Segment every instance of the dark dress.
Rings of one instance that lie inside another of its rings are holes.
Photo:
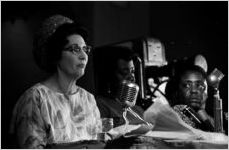
[[[101,116],[101,118],[113,118],[114,123],[114,127],[116,127],[125,124],[125,119],[124,121],[123,114],[124,110],[121,105],[117,100],[111,98],[100,96],[99,95],[96,99],[97,105],[99,109]],[[127,112],[127,118],[129,122],[129,124],[140,124],[144,123],[144,122],[133,114],[128,111]],[[131,108],[131,109],[136,113],[142,118],[144,112],[142,108],[136,105]]]

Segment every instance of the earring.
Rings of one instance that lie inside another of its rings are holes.
[[[110,96],[111,93],[110,84],[107,84],[107,92]]]

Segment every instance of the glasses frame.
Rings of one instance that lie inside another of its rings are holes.
[[[78,54],[82,51],[86,53],[88,56],[90,54],[92,47],[93,46],[88,45],[81,47],[77,44],[74,44],[70,46],[66,48],[65,47],[63,51],[69,51],[73,53],[74,54]]]
[[[206,88],[206,84],[205,86],[204,81],[203,83],[201,82],[183,82],[182,85],[182,87],[186,89],[186,90],[190,90],[194,87],[198,90],[202,92],[204,92]]]

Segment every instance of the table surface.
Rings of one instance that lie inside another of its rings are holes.
[[[215,143],[203,141],[198,141],[178,140],[171,140],[159,138],[144,136],[138,136],[128,137],[128,138],[121,136],[123,137],[117,138],[117,139],[105,142],[103,141],[94,141],[96,140],[89,141],[83,141],[70,143],[53,145],[46,148],[63,149],[73,148],[76,149],[126,149],[228,149],[228,144],[224,143]]]
[[[130,137],[128,138],[122,137],[113,141],[107,142],[107,144],[105,148],[122,148],[141,149],[228,149],[228,144],[226,143],[221,143],[217,142],[213,143],[212,142],[200,141],[176,140],[168,140],[160,138],[151,137],[143,136],[139,136],[137,137]]]

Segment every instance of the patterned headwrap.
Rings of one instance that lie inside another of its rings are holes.
[[[41,27],[38,31],[35,36],[35,41],[34,41],[35,46],[37,46],[39,48],[43,47],[47,41],[48,38],[53,34],[54,34],[58,27],[64,24],[69,23],[73,23],[73,19],[72,21],[71,19],[61,15],[55,15],[53,16],[52,16],[46,19],[43,23]]]
[[[45,51],[46,44],[49,38],[54,34],[58,27],[59,27],[64,24],[73,23],[74,23],[74,21],[67,17],[58,14],[53,16],[52,16],[46,19],[45,19],[40,28],[38,31],[38,32],[35,33],[33,47],[34,45],[33,53],[34,51],[34,56],[36,61],[39,66],[39,67],[44,68],[46,64],[46,62],[41,62],[45,60],[46,59],[41,59],[42,57],[45,58],[46,56],[46,49]]]

